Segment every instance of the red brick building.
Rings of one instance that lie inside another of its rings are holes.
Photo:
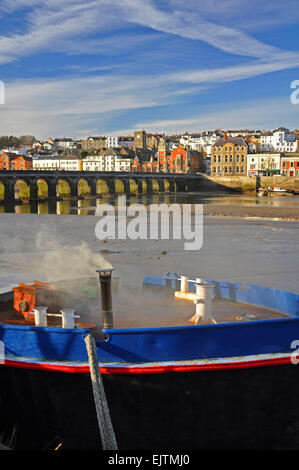
[[[183,147],[178,147],[170,152],[164,139],[159,145],[158,152],[158,159],[151,161],[141,161],[137,158],[135,158],[132,164],[132,172],[148,172],[155,173],[159,172],[164,173],[176,173],[199,172],[203,172],[203,154],[200,152],[182,148]]]
[[[159,166],[158,162],[155,161],[151,162],[153,161],[140,162],[138,158],[135,158],[132,163],[131,167],[133,172],[140,172],[155,173],[159,172]]]
[[[185,149],[182,147],[176,147],[173,151],[169,151],[166,145],[162,145],[164,146],[159,146],[158,153],[159,167],[161,172],[170,173],[186,173],[192,171],[197,172],[195,171],[202,172],[203,170],[203,156],[202,152],[194,151],[196,150]]]

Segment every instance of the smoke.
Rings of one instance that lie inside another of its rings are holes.
[[[45,281],[55,281],[61,279],[79,278],[83,276],[95,276],[96,269],[112,269],[111,265],[100,253],[96,253],[91,250],[86,242],[82,241],[79,245],[67,245],[56,240],[48,238],[45,244],[45,234],[39,233],[36,239],[36,248],[38,253],[39,265],[37,270]],[[34,270],[36,271],[36,266]]]
[[[35,280],[50,282],[67,279],[79,278],[85,276],[91,276],[97,279],[98,277],[96,273],[96,269],[111,269],[112,267],[108,261],[100,254],[100,245],[91,241],[90,245],[85,241],[80,240],[80,234],[76,229],[74,234],[65,232],[63,228],[56,225],[42,226],[36,227],[33,223],[28,231],[26,224],[22,232],[18,231],[19,237],[15,236],[16,231],[11,228],[5,238],[6,242],[1,251],[2,268],[7,267],[5,275],[12,273],[17,282],[29,282]],[[29,233],[24,233],[26,229]]]

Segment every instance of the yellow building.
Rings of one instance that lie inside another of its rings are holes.
[[[100,150],[104,148],[106,148],[106,139],[102,137],[89,137],[85,140],[81,140],[81,150],[87,152],[92,153],[96,153]]]
[[[248,149],[245,141],[242,137],[228,138],[224,137],[215,142],[211,150],[211,155],[210,172],[211,176],[247,176],[247,157]]]

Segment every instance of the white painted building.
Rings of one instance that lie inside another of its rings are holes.
[[[82,159],[74,155],[68,155],[70,156],[60,157],[60,170],[65,171],[82,171],[83,168]]]
[[[62,138],[60,139],[55,139],[54,142],[55,145],[58,149],[65,150],[69,148],[74,146],[74,142],[73,139],[69,138]]]
[[[247,154],[247,176],[253,176],[265,174],[265,175],[276,174],[280,174],[281,162],[281,153],[262,153],[258,154]]]
[[[128,157],[116,157],[115,162],[115,171],[127,172],[131,171],[131,169],[132,159]]]
[[[206,132],[198,135],[192,134],[186,134],[180,137],[180,144],[183,146],[188,146],[192,150],[203,150],[207,155],[211,155],[211,148],[220,137],[214,132]]]
[[[106,138],[106,147],[109,148],[115,148],[119,147],[119,137],[115,136],[110,136]]]
[[[282,152],[297,152],[297,147],[296,134],[288,131],[290,130],[282,128],[284,129],[278,129],[273,132],[269,134],[262,134],[260,138],[261,139],[260,146],[260,151],[273,152],[273,151]]]
[[[60,168],[60,157],[50,156],[38,156],[33,158],[32,162],[33,168],[33,170],[40,170],[38,171],[45,170],[52,170],[50,171],[59,170]]]
[[[101,165],[101,161],[102,161],[100,156],[86,156],[83,160],[83,171],[103,171]]]
[[[131,171],[132,158],[125,156],[120,155],[113,149],[107,149],[100,155],[92,156],[88,156],[83,159],[83,170],[86,171],[106,171],[104,172],[117,171],[126,172]]]

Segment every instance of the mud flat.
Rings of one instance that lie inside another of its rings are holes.
[[[299,221],[299,206],[279,207],[271,206],[267,205],[243,205],[233,204],[229,205],[221,204],[205,204],[204,207],[204,215],[212,216],[231,217],[239,217],[273,219],[290,220],[295,219]]]
[[[98,219],[94,216],[61,215],[0,214],[0,289],[8,285],[36,279],[45,281],[72,276],[95,275],[96,256],[101,253],[108,262],[112,264],[123,282],[136,287],[136,292],[142,297],[142,279],[148,275],[162,275],[167,272],[189,275],[195,275],[206,279],[258,284],[299,293],[298,281],[299,275],[299,222],[275,221],[263,219],[248,219],[236,216],[238,209],[221,207],[217,213],[221,217],[205,216],[203,227],[203,242],[201,248],[194,251],[186,250],[184,246],[184,240],[148,240],[112,239],[101,241],[96,238],[95,227]],[[82,244],[87,247],[88,255],[84,262]],[[61,254],[51,257],[51,253],[57,246]],[[222,215],[226,210],[235,217]],[[49,264],[45,263],[46,258],[54,261]],[[244,213],[244,207],[239,209]]]

